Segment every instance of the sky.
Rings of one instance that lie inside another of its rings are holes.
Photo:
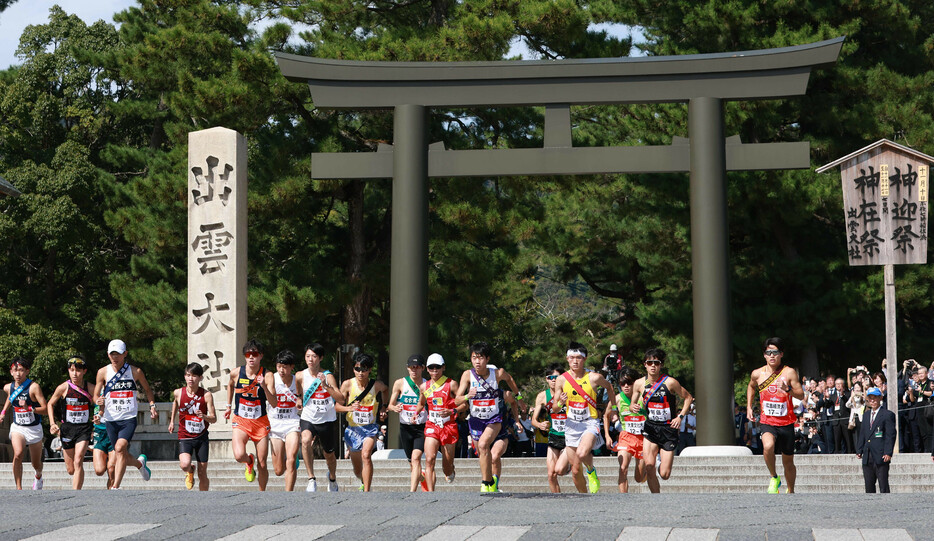
[[[19,42],[19,38],[26,26],[34,24],[44,24],[48,22],[50,8],[57,3],[66,13],[78,15],[87,25],[101,19],[113,24],[112,15],[136,4],[135,0],[19,0],[0,15],[0,69],[5,69],[12,65],[21,63],[14,54]],[[601,29],[608,29],[612,35],[628,35],[629,29],[621,25],[601,25]],[[510,51],[510,55],[519,54],[528,59],[527,50],[519,44]],[[635,30],[634,37],[637,41],[641,40],[641,35]],[[638,51],[632,51],[635,56]]]
[[[19,0],[0,14],[0,69],[5,69],[12,65],[22,63],[15,56],[15,51],[19,43],[19,38],[26,26],[36,24],[44,24],[48,22],[50,8],[57,3],[66,13],[78,15],[87,25],[101,19],[112,23],[113,14],[135,4],[135,0]]]

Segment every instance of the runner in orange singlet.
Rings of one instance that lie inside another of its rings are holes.
[[[753,407],[755,395],[759,394],[761,416],[760,427],[763,446],[763,456],[771,477],[768,492],[778,493],[781,482],[775,467],[775,455],[776,447],[782,455],[782,460],[789,493],[793,493],[796,474],[794,462],[794,425],[796,418],[793,408],[792,397],[803,400],[804,392],[795,369],[783,365],[783,343],[780,338],[774,337],[766,340],[763,348],[766,365],[753,371],[747,391],[747,419],[754,421]]]

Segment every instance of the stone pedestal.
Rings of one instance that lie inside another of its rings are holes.
[[[235,131],[220,127],[189,133],[188,189],[188,357],[184,363],[199,362],[204,366],[203,387],[213,394],[219,422],[211,428],[212,440],[229,432],[229,424],[225,427],[223,417],[227,401],[226,390],[230,372],[243,364],[241,349],[247,338],[247,151],[245,138]]]

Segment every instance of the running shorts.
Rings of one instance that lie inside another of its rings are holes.
[[[301,432],[308,431],[312,432],[312,437],[317,439],[320,442],[323,452],[327,454],[333,454],[337,446],[336,432],[337,420],[330,421],[319,424],[312,423],[301,418],[300,423],[300,428]]]
[[[678,447],[679,437],[678,429],[670,427],[669,425],[662,423],[657,423],[649,421],[645,421],[643,429],[644,438],[650,442],[658,446],[663,450],[673,452]]]
[[[569,418],[566,422],[565,429],[565,443],[567,447],[579,447],[582,437],[587,433],[592,433],[594,437],[593,443],[591,449],[596,449],[602,446],[603,439],[600,433],[600,424],[598,419],[588,419],[584,421],[575,421]]]
[[[620,434],[618,440],[618,452],[622,452],[624,450],[637,459],[641,460],[643,457],[643,436],[623,431]]]
[[[775,439],[775,450],[783,455],[794,455],[795,440],[794,425],[776,426],[761,424],[759,426],[762,435],[768,433],[773,435]]]
[[[565,436],[562,434],[549,433],[549,437],[548,446],[550,447],[559,453],[565,449],[566,445]]]
[[[95,425],[94,430],[94,449],[107,453],[114,451],[114,447],[113,444],[109,438],[107,433],[106,428],[99,428]]]
[[[408,459],[411,459],[413,450],[418,450],[424,452],[425,432],[426,425],[415,425],[400,423],[400,436],[399,434],[400,445],[403,449]]]
[[[344,436],[344,441],[351,451],[357,452],[361,451],[364,443],[367,438],[375,438],[379,435],[380,427],[376,422],[371,424],[362,426],[350,426],[345,429]]]
[[[251,441],[256,442],[260,441],[268,436],[270,432],[270,424],[267,416],[263,416],[256,419],[248,419],[235,415],[233,415],[232,424],[233,429],[242,431],[247,434]]]
[[[271,439],[285,440],[289,433],[300,432],[300,424],[299,419],[293,419],[289,420],[270,421],[270,431],[269,435]]]
[[[115,421],[105,421],[104,423],[106,428],[108,439],[115,445],[119,439],[123,439],[128,442],[131,441],[135,433],[137,426],[137,420],[135,417],[130,419]]]
[[[93,434],[93,425],[88,423],[77,424],[64,422],[59,425],[60,429],[59,437],[62,445],[62,449],[71,449],[75,448],[76,444],[82,441],[86,441],[90,442]]]
[[[43,439],[43,429],[41,424],[26,426],[22,426],[14,423],[10,425],[9,434],[20,434],[24,438],[27,445],[32,445],[41,442]]]
[[[480,438],[486,427],[494,424],[498,424],[500,425],[498,434],[494,441],[501,439],[504,432],[508,435],[508,431],[503,429],[503,424],[502,419],[498,417],[494,419],[488,420],[479,419],[471,416],[468,420],[468,426],[470,437],[475,441],[479,441]]]
[[[207,432],[204,432],[196,438],[184,439],[179,439],[179,455],[183,454],[187,454],[191,455],[192,459],[203,464],[208,462],[209,450],[209,441]]]
[[[428,437],[439,441],[441,445],[456,444],[459,438],[459,430],[456,422],[449,422],[440,427],[430,421],[426,423],[424,432],[426,440]]]

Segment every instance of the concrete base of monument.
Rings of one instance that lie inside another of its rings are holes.
[[[685,448],[679,456],[686,457],[725,457],[752,456],[752,451],[748,448],[744,446],[712,445],[714,446],[694,446]]]

